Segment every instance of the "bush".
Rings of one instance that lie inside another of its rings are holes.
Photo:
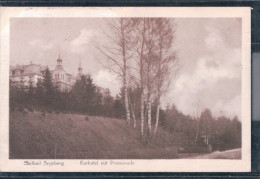
[[[29,113],[26,111],[21,112],[24,114],[22,115],[27,115]]]
[[[85,120],[88,121],[89,119],[88,115],[87,117],[86,115]]]
[[[18,109],[19,112],[24,112],[24,107],[20,106]]]
[[[29,106],[27,107],[28,111],[33,112],[34,112],[34,108],[31,106]]]
[[[52,110],[50,109],[47,110],[48,113],[52,113]]]
[[[46,116],[46,112],[42,112],[42,116],[45,117]]]
[[[196,142],[189,142],[189,144],[185,147],[184,148],[184,152],[182,151],[179,153],[206,153],[210,152],[209,149],[208,145],[205,144],[200,142],[194,143]]]

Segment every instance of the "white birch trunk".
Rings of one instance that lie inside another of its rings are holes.
[[[198,126],[199,128],[198,123],[198,118],[196,121],[196,133],[195,142],[197,142],[198,138]]]
[[[154,136],[156,134],[158,126],[159,120],[160,104],[160,102],[158,102],[158,104],[156,112],[156,119],[154,131]]]
[[[133,122],[133,127],[136,128],[136,118],[134,110],[133,112],[133,120],[134,124]]]
[[[141,114],[141,138],[142,140],[144,139],[143,135],[144,137],[144,121],[145,117],[144,110],[144,95],[143,78],[143,56],[145,40],[145,30],[146,32],[145,24],[145,20],[143,20],[143,31],[141,35],[142,37],[141,49],[140,58],[140,72],[139,70],[140,78],[141,94],[141,112],[140,110]]]
[[[126,117],[127,125],[130,125],[130,113],[128,99],[128,92],[127,85],[126,76],[124,81],[125,85],[124,83],[125,98],[125,103],[126,113]]]
[[[129,98],[130,105],[130,109],[132,110],[130,110],[132,114],[133,120],[133,127],[136,128],[136,119],[135,110],[135,106],[134,104],[134,108],[131,102],[131,98]]]
[[[151,102],[149,98],[148,100],[148,126],[149,138],[151,135],[152,130],[151,121]]]
[[[141,94],[141,136],[143,139],[144,131],[144,104],[143,91]]]

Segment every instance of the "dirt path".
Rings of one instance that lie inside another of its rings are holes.
[[[188,157],[186,158],[195,159],[241,159],[241,148],[237,149],[235,149],[224,151],[216,151],[212,153],[209,154],[199,155],[192,157]]]

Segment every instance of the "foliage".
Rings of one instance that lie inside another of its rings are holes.
[[[20,85],[14,84],[10,79],[10,111],[12,111],[16,108],[22,111],[26,107],[30,111],[38,110],[45,111],[54,111],[57,113],[61,111],[66,112],[87,113],[90,115],[104,115],[102,116],[121,118],[123,117],[122,112],[123,102],[119,97],[114,100],[110,93],[109,89],[104,89],[96,86],[93,82],[93,80],[90,75],[82,75],[81,79],[77,80],[71,91],[67,92],[63,92],[58,90],[53,81],[51,73],[48,68],[42,73],[43,79],[39,78],[35,88],[30,81],[28,87],[24,86],[22,82],[18,84]]]
[[[218,117],[217,118],[213,117],[211,112],[208,108],[202,111],[199,119],[199,138],[197,142],[195,142],[196,130],[196,119],[195,119],[188,115],[184,115],[182,112],[178,111],[175,105],[173,105],[170,107],[168,106],[164,112],[165,114],[165,118],[161,119],[162,123],[161,124],[164,128],[166,130],[172,133],[177,133],[182,136],[182,141],[180,141],[180,145],[186,149],[186,152],[203,152],[209,151],[209,145],[212,146],[213,150],[224,150],[236,148],[241,148],[241,122],[239,121],[237,116],[232,119],[228,118],[224,116]],[[205,140],[206,135],[208,138],[208,146]]]

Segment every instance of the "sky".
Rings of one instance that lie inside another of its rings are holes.
[[[205,108],[209,108],[215,116],[225,115],[233,118],[236,114],[240,119],[241,113],[241,40],[242,36],[241,27],[242,23],[240,18],[178,18],[174,19],[175,33],[175,38],[171,50],[176,52],[180,63],[180,69],[178,74],[172,81],[167,93],[162,98],[162,107],[174,103],[179,110],[186,114],[194,116],[196,111],[195,106],[199,104],[202,111]],[[97,46],[106,42],[104,32],[109,32],[107,19],[103,18],[14,18],[11,20],[10,41],[10,65],[23,64],[28,64],[32,61],[35,64],[48,65],[50,69],[54,69],[59,52],[63,61],[63,67],[67,72],[76,74],[80,59],[83,68],[83,72],[91,74],[95,83],[99,86],[110,89],[112,96],[118,95],[121,85],[115,75],[105,69],[104,64],[104,56],[100,55]]]

